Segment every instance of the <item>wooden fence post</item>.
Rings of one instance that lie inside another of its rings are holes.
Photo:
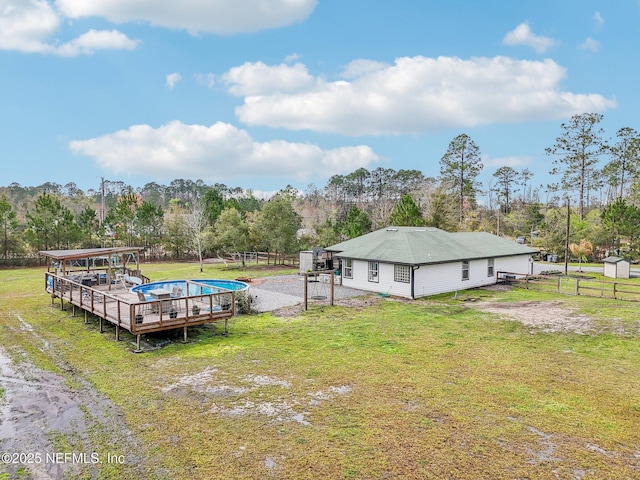
[[[330,305],[333,306],[334,304],[334,297],[335,289],[334,285],[335,279],[335,271],[332,270],[329,274],[330,276]]]
[[[308,309],[308,277],[306,273],[305,272],[304,279],[304,288],[303,286],[304,294],[304,300],[303,307],[305,311]]]

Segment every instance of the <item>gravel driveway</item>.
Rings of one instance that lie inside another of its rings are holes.
[[[252,297],[252,310],[258,312],[267,312],[276,310],[283,307],[293,306],[303,303],[304,289],[304,276],[294,274],[268,277],[256,279],[250,283],[250,293]],[[338,285],[335,285],[334,296],[336,300],[365,295],[371,293]],[[318,282],[309,284],[309,296],[327,297],[321,301],[329,302],[330,289],[330,285],[324,283]]]

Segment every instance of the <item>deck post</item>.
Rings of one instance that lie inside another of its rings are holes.
[[[136,352],[137,353],[143,352],[142,351],[140,347],[141,339],[141,334],[138,333],[137,335]]]
[[[76,308],[75,304],[72,304],[72,317],[76,317]]]
[[[187,326],[185,325],[183,328],[183,339],[185,343],[187,342],[188,338],[187,330]]]
[[[119,330],[120,332],[120,327],[117,323],[116,325],[115,330],[115,335],[116,341],[119,341],[120,339]]]
[[[87,324],[88,322],[88,313],[86,309],[84,311],[84,324]]]
[[[101,316],[99,318],[99,332],[102,333],[103,333],[103,320]]]
[[[228,335],[228,318],[225,318],[225,328],[223,334],[224,335]]]

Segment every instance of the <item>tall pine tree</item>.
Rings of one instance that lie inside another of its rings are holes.
[[[464,211],[466,203],[474,204],[477,184],[476,178],[483,168],[479,148],[467,134],[461,134],[454,138],[450,143],[446,152],[440,162],[440,172],[443,183],[456,192],[458,200],[459,216],[459,221],[461,225],[464,220]]]
[[[422,226],[425,224],[422,212],[411,196],[409,194],[405,194],[400,199],[391,215],[390,220],[391,224],[395,226]]]
[[[556,138],[554,146],[545,149],[546,155],[559,156],[553,162],[555,166],[550,173],[554,175],[562,175],[559,186],[566,192],[578,192],[578,213],[580,221],[584,220],[585,200],[588,196],[590,185],[597,171],[596,166],[600,156],[606,151],[602,138],[603,130],[597,126],[603,120],[603,115],[596,113],[585,113],[578,115],[574,115],[568,123],[561,124],[562,134]]]

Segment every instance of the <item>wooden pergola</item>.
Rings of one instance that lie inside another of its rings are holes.
[[[144,249],[141,247],[110,247],[104,248],[74,249],[40,251],[39,254],[51,260],[47,267],[47,272],[54,272],[59,275],[65,277],[74,272],[90,272],[103,271],[107,274],[106,283],[110,286],[115,278],[115,269],[121,269],[122,273],[126,273],[137,277],[141,277],[139,258],[139,252]],[[103,259],[103,265],[96,266],[96,259]],[[135,269],[128,266],[132,260],[135,264]]]

